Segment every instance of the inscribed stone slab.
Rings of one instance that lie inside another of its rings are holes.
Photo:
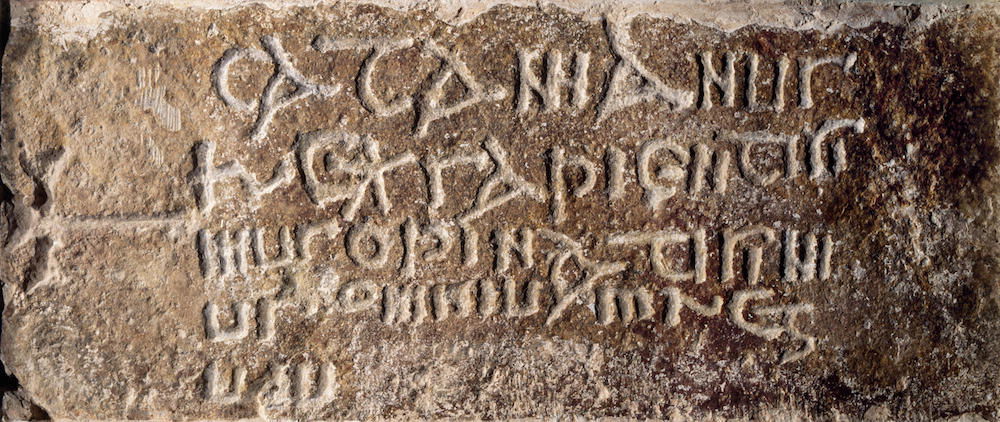
[[[3,58],[0,237],[3,247],[3,363],[20,385],[4,398],[6,416],[74,419],[528,417],[896,419],[1000,418],[1000,288],[998,284],[998,14],[990,4],[625,2],[406,3],[406,2],[67,1],[13,2],[11,34]]]

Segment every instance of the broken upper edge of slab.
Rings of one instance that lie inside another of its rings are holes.
[[[644,15],[687,23],[697,23],[729,32],[751,25],[826,32],[836,32],[845,28],[865,27],[879,22],[921,29],[951,11],[973,8],[980,9],[999,9],[1000,5],[991,0],[913,0],[909,1],[789,0],[747,0],[741,1],[687,0],[368,0],[139,0],[33,0],[11,2],[11,25],[16,28],[32,28],[37,31],[49,33],[62,42],[84,42],[115,26],[116,16],[129,13],[167,13],[188,10],[221,10],[260,5],[277,11],[334,3],[370,4],[399,10],[428,12],[445,22],[456,25],[470,21],[493,7],[501,4],[526,7],[558,7],[578,13],[588,18],[599,19],[606,16],[621,17]]]

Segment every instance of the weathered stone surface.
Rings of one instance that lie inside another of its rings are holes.
[[[20,385],[3,399],[7,417],[84,419],[478,417],[615,416],[633,418],[997,419],[1000,415],[1000,305],[997,189],[998,13],[988,4],[961,5],[744,3],[572,3],[534,4],[141,2],[15,1],[3,64],[0,240],[3,244],[3,363]]]

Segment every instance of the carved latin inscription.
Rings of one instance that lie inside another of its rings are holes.
[[[211,85],[223,106],[249,118],[249,131],[232,139],[200,140],[191,145],[188,181],[194,208],[146,215],[64,216],[54,213],[48,199],[31,206],[20,204],[8,248],[36,240],[27,291],[57,279],[61,269],[53,257],[65,232],[103,227],[155,227],[194,246],[207,292],[199,316],[204,342],[230,349],[252,344],[276,347],[289,321],[375,318],[391,330],[405,330],[462,320],[510,319],[550,327],[587,321],[609,328],[652,323],[678,330],[689,319],[723,319],[750,336],[782,344],[781,364],[798,361],[816,351],[817,339],[806,324],[817,307],[785,293],[790,286],[829,281],[841,273],[835,254],[841,247],[822,224],[807,228],[784,221],[729,219],[710,206],[784,195],[799,188],[820,194],[841,184],[865,133],[866,119],[847,111],[773,129],[742,131],[721,127],[683,133],[618,126],[639,110],[664,118],[700,119],[710,115],[779,114],[787,110],[786,89],[797,87],[799,109],[824,109],[822,93],[837,93],[833,83],[850,79],[859,54],[850,51],[817,57],[785,52],[700,50],[677,63],[634,42],[631,20],[605,19],[606,49],[515,45],[508,79],[472,66],[467,45],[437,34],[364,38],[318,35],[304,48],[315,57],[343,52],[360,60],[351,80],[325,83],[332,75],[307,74],[296,66],[316,57],[295,59],[280,35],[262,35],[259,47],[234,46],[221,52],[211,74]],[[309,408],[329,405],[338,393],[336,365],[307,358],[269,362],[266,369],[214,359],[203,369],[204,399],[220,405],[266,403],[265,408]],[[303,109],[341,95],[357,95],[357,101],[337,101],[338,107],[354,107],[374,126],[389,118],[413,118],[404,134],[363,133],[350,128],[349,110],[326,126],[286,129]],[[507,111],[544,145],[522,145],[503,132],[443,123],[468,113],[488,113],[486,106]],[[166,130],[178,132],[181,111],[168,104],[155,72],[140,72],[141,106],[154,113]],[[378,80],[400,55],[411,54],[433,65],[413,74],[406,92]],[[47,199],[64,169],[66,151],[60,149],[27,170]],[[580,119],[578,139],[555,139],[530,127],[547,119]],[[282,223],[259,221],[272,200],[301,200],[302,210],[280,216]],[[266,145],[270,175],[232,154]],[[262,65],[270,71],[263,86],[247,88],[233,76]],[[276,290],[242,293],[268,277],[279,277],[283,284]],[[579,219],[579,211],[608,214],[606,221]],[[619,133],[600,142],[588,142],[593,133]],[[664,61],[680,67],[662,69]]]
[[[729,108],[745,106],[746,111],[779,113],[785,110],[785,92],[792,61],[785,55],[767,57],[773,68],[773,80],[763,81],[760,74],[761,52],[698,51],[691,71],[698,74],[698,86],[686,90],[660,76],[641,59],[631,35],[631,20],[609,20],[604,21],[606,38],[614,63],[608,71],[603,90],[592,90],[590,78],[593,53],[578,50],[569,54],[557,49],[520,48],[511,64],[517,71],[516,84],[509,88],[488,84],[470,68],[459,52],[444,46],[434,39],[409,37],[339,38],[323,35],[315,37],[311,45],[317,52],[358,51],[364,55],[353,80],[359,105],[379,118],[410,112],[414,117],[413,135],[419,138],[426,136],[432,124],[480,104],[501,101],[515,92],[514,108],[518,114],[526,115],[536,101],[542,113],[550,113],[568,104],[574,114],[593,104],[596,109],[596,121],[601,122],[618,112],[643,103],[662,102],[670,112],[679,112],[693,107],[697,94],[700,110],[709,111],[716,105]],[[267,136],[269,126],[280,111],[309,97],[330,98],[341,93],[343,84],[317,84],[297,69],[276,34],[260,37],[263,49],[234,47],[224,52],[213,70],[213,84],[221,101],[236,112],[256,114],[249,138],[259,141]],[[419,93],[385,98],[373,88],[379,64],[390,54],[415,48],[424,56],[438,60],[439,66],[433,73],[420,76],[426,80]],[[813,75],[828,65],[837,66],[847,77],[859,59],[856,51],[823,57],[804,56],[796,58],[799,108],[809,109],[815,105]],[[244,60],[273,64],[274,72],[257,98],[245,100],[232,92],[229,79],[232,67]],[[446,86],[453,83],[462,87],[463,95],[457,99],[445,100]],[[762,84],[771,84],[770,102],[765,106],[757,87]],[[744,89],[737,93],[738,72]],[[737,96],[743,97],[738,105]]]
[[[678,111],[691,107],[694,101],[694,92],[668,86],[663,80],[645,67],[636,55],[628,26],[630,22],[614,22],[607,20],[605,24],[609,45],[617,60],[612,70],[606,93],[597,110],[599,121],[607,118],[614,113],[636,104],[655,100],[665,102],[672,111]]]
[[[256,106],[256,120],[249,135],[252,140],[259,140],[265,137],[271,123],[278,111],[310,96],[330,97],[337,94],[341,89],[340,85],[328,86],[312,82],[299,72],[292,63],[290,55],[286,52],[279,38],[272,36],[264,36],[260,40],[266,51],[248,48],[233,48],[226,51],[217,63],[213,74],[214,84],[218,94],[227,105],[243,112],[253,111]],[[271,61],[274,67],[274,71],[258,100],[256,105],[237,98],[230,90],[228,79],[231,65],[242,59],[249,59],[257,61]],[[288,94],[282,94],[283,82],[292,85],[294,90]]]
[[[398,418],[507,418],[546,415],[683,419],[748,417],[787,411],[803,419],[855,418],[888,411],[886,419],[947,417],[982,411],[989,384],[975,369],[985,351],[956,349],[985,342],[981,295],[990,265],[990,237],[965,242],[991,221],[989,201],[963,191],[988,185],[994,154],[968,123],[995,121],[996,82],[981,78],[995,57],[986,5],[944,9],[921,3],[904,7],[750,0],[754,14],[726,2],[601,2],[568,10],[558,4],[417,2],[220,2],[103,2],[77,14],[80,0],[15,7],[2,96],[10,105],[0,120],[0,274],[4,282],[4,361],[24,384],[8,412],[47,413],[54,418],[323,420]],[[930,389],[952,374],[967,382],[971,405]],[[85,359],[61,359],[52,344],[74,345]],[[919,361],[927,354],[951,358],[945,371]],[[94,18],[68,25],[65,16]]]
[[[233,364],[230,369],[224,370],[218,361],[209,362],[203,373],[205,399],[210,402],[226,405],[244,403],[253,400],[266,405],[270,408],[290,408],[299,409],[326,406],[336,398],[338,390],[336,366],[328,362],[315,363],[308,361],[292,364],[281,361],[270,362],[267,372],[252,380],[248,380],[248,368]]]
[[[382,158],[379,142],[369,137],[337,132],[317,132],[303,135],[297,143],[299,163],[305,183],[305,187],[314,203],[325,207],[327,203],[345,201],[341,208],[341,213],[345,220],[350,221],[354,219],[363,200],[371,196],[383,214],[387,214],[392,206],[386,190],[385,174],[403,166],[416,163],[416,157],[408,152],[393,156],[387,159]],[[323,155],[321,164],[327,171],[345,174],[350,182],[343,184],[324,183],[320,181],[315,171],[317,148],[336,147]]]
[[[556,50],[546,52],[544,60],[545,77],[544,82],[532,68],[534,62],[539,58],[540,54],[538,50],[523,50],[518,52],[519,74],[520,82],[518,90],[517,111],[522,114],[527,112],[530,108],[532,94],[537,95],[541,102],[543,111],[549,112],[560,108],[562,104],[562,88],[570,89],[570,100],[573,107],[578,110],[583,109],[589,100],[588,91],[588,72],[590,60],[590,54],[585,52],[576,52],[572,78],[568,77],[563,67],[563,56],[561,51]]]

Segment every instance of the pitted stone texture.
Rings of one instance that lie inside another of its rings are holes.
[[[998,16],[992,7],[761,4],[772,13],[733,26],[731,7],[708,19],[705,5],[596,4],[586,7],[479,5],[447,17],[448,4],[162,4],[70,1],[16,4],[3,68],[2,220],[4,302],[2,359],[21,387],[3,398],[7,416],[76,419],[534,417],[885,419],[998,418],[1000,336],[996,218]]]

